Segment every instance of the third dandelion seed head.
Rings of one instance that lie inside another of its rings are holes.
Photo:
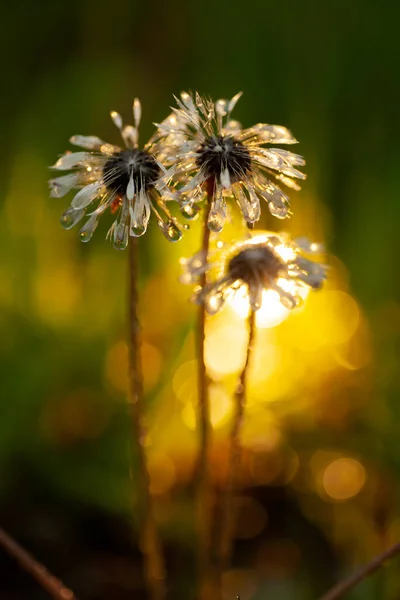
[[[237,243],[218,259],[207,261],[201,253],[183,262],[185,270],[182,281],[186,283],[194,283],[203,272],[215,270],[217,273],[213,280],[196,290],[195,299],[196,303],[203,303],[210,314],[218,312],[223,306],[226,300],[245,287],[251,308],[254,312],[261,308],[263,292],[269,290],[277,294],[281,303],[287,308],[292,309],[299,305],[307,288],[320,289],[326,276],[326,267],[315,260],[315,254],[320,251],[320,247],[305,240],[291,240],[287,234],[260,234],[244,242]]]

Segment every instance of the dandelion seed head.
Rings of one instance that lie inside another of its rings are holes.
[[[128,186],[131,177],[138,192],[143,189],[147,190],[153,187],[161,174],[161,170],[153,156],[145,150],[135,149],[122,150],[108,158],[103,168],[103,177],[106,188],[110,191],[122,195],[124,194]]]
[[[224,305],[226,300],[238,294],[242,300],[247,298],[250,309],[256,311],[261,308],[266,291],[273,292],[285,308],[292,309],[299,305],[307,294],[307,289],[320,289],[326,277],[326,266],[315,260],[315,254],[321,249],[318,245],[312,244],[303,238],[299,244],[284,233],[276,234],[266,233],[257,235],[247,240],[230,246],[226,251],[219,249],[210,253],[207,261],[203,254],[198,254],[182,262],[184,273],[180,280],[185,283],[195,283],[204,272],[214,273],[214,277],[204,285],[196,287],[194,300],[198,303],[203,303],[210,314],[218,312]]]
[[[221,184],[221,174],[227,169],[232,183],[242,180],[250,171],[251,167],[251,159],[249,153],[244,145],[239,142],[233,137],[229,135],[225,136],[213,136],[206,137],[204,142],[200,146],[196,160],[198,167],[205,172],[207,178],[216,178]]]
[[[242,93],[237,94],[230,100],[221,99],[214,102],[196,93],[191,95],[183,91],[180,98],[176,98],[177,106],[163,122],[157,125],[157,131],[151,140],[169,167],[171,183],[179,195],[184,215],[191,217],[197,213],[191,208],[206,198],[212,203],[209,212],[208,227],[215,232],[221,231],[228,215],[227,200],[235,202],[250,229],[260,218],[262,206],[265,202],[271,214],[281,220],[291,215],[288,195],[280,188],[280,184],[295,190],[301,189],[296,180],[304,180],[306,175],[296,168],[305,164],[303,157],[283,149],[265,146],[279,144],[293,144],[298,142],[288,129],[282,126],[259,123],[244,129],[239,122],[231,118],[231,114]],[[204,184],[212,181],[212,187]]]
[[[130,236],[138,237],[145,233],[152,213],[165,237],[170,241],[178,241],[182,236],[183,228],[171,214],[166,202],[175,198],[168,186],[169,178],[152,143],[148,143],[143,150],[138,147],[138,128],[141,117],[141,104],[137,98],[133,103],[133,115],[134,125],[124,125],[121,115],[115,111],[111,111],[110,115],[113,122],[120,132],[125,148],[105,142],[96,136],[75,135],[71,137],[70,142],[86,151],[67,152],[58,159],[53,169],[71,172],[49,181],[51,197],[61,198],[72,190],[77,190],[69,208],[62,214],[61,223],[68,230],[86,217],[88,217],[80,231],[80,239],[86,243],[91,239],[103,214],[107,213],[115,217],[107,235],[117,249],[124,249],[127,245]]]
[[[273,250],[269,245],[255,245],[246,248],[240,251],[229,261],[227,269],[229,274],[233,279],[242,281],[248,285],[256,285],[261,282],[266,288],[271,280],[276,280],[284,267],[284,263]]]

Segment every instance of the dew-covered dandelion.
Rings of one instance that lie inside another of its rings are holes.
[[[69,207],[62,216],[61,223],[66,229],[70,229],[86,216],[88,217],[80,232],[81,241],[87,242],[91,239],[102,215],[107,211],[116,216],[107,235],[118,249],[124,249],[127,245],[129,236],[141,236],[146,232],[151,213],[155,215],[159,227],[168,240],[175,241],[182,237],[181,228],[168,209],[166,203],[173,198],[167,186],[168,178],[165,170],[153,149],[153,144],[147,143],[142,150],[138,146],[138,131],[141,115],[141,104],[137,98],[133,103],[134,125],[123,125],[122,117],[115,111],[111,111],[111,118],[120,131],[125,148],[105,142],[96,136],[76,135],[70,138],[71,143],[85,150],[77,152],[67,152],[61,156],[52,168],[61,171],[69,171],[69,173],[49,180],[51,197],[61,198],[74,188],[78,190]]]
[[[205,182],[211,182],[212,192],[209,199],[211,203],[208,221],[209,228],[216,232],[221,231],[227,216],[227,198],[234,198],[240,209],[247,224],[251,226],[260,219],[261,209],[260,202],[266,201],[272,215],[282,219],[289,216],[289,198],[279,187],[278,182],[296,190],[300,189],[296,179],[305,179],[305,175],[295,167],[305,165],[304,158],[285,149],[263,147],[268,144],[294,144],[298,142],[286,127],[259,123],[244,130],[238,121],[231,119],[231,114],[242,93],[237,94],[230,100],[219,99],[215,102],[201,97],[198,93],[191,95],[183,91],[180,99],[176,98],[178,107],[161,123],[156,125],[158,129],[152,140],[170,169],[173,183],[179,191],[184,215],[192,218],[198,211],[197,203],[205,198],[206,192]]]
[[[261,234],[221,251],[220,259],[207,261],[201,252],[188,259],[181,260],[185,271],[180,280],[185,283],[195,283],[203,272],[216,272],[215,279],[196,289],[194,299],[198,304],[204,304],[208,314],[215,314],[222,308],[226,300],[245,288],[252,312],[261,308],[264,289],[274,291],[285,308],[292,309],[299,305],[308,289],[319,289],[326,277],[326,266],[314,260],[316,254],[321,252],[320,246],[304,239],[292,241],[287,234]]]

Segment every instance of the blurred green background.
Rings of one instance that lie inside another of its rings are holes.
[[[278,325],[260,328],[245,438],[240,515],[232,569],[224,576],[224,600],[241,595],[241,599],[312,600],[349,571],[400,538],[399,353],[400,305],[398,296],[400,79],[398,40],[400,4],[390,0],[243,2],[236,0],[198,3],[188,0],[29,2],[5,3],[0,24],[2,95],[0,206],[1,286],[0,522],[84,600],[144,598],[129,480],[129,429],[125,401],[125,299],[126,253],[118,253],[104,238],[110,222],[101,224],[90,245],[81,244],[77,230],[63,231],[58,221],[69,200],[48,199],[48,167],[67,148],[72,134],[94,134],[115,144],[120,141],[107,113],[115,108],[129,121],[133,95],[143,101],[142,142],[153,133],[152,122],[165,118],[174,94],[186,88],[219,97],[245,92],[234,114],[246,126],[259,121],[287,125],[301,142],[296,150],[306,157],[308,179],[301,193],[293,194],[294,215],[289,224],[265,219],[260,227],[288,227],[293,233],[310,236],[327,244],[330,282],[303,310]],[[196,440],[193,422],[194,398],[193,308],[188,301],[191,291],[178,284],[178,258],[194,252],[200,240],[197,223],[183,241],[170,246],[154,226],[141,242],[141,309],[152,484],[169,567],[171,598],[192,598],[194,528],[190,487]],[[243,324],[229,311],[209,323],[208,368],[213,379],[215,439],[213,457],[215,484],[223,467],[231,412],[229,393],[243,355]],[[46,599],[46,595],[1,552],[0,557],[0,599]],[[400,597],[400,569],[394,564],[347,596],[351,599],[395,599]],[[225,359],[219,326],[233,349]]]

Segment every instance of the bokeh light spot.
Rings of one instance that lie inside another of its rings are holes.
[[[280,301],[278,293],[272,290],[263,290],[262,297],[262,304],[256,315],[256,326],[262,328],[270,328],[278,325],[285,320],[290,313],[290,310],[284,307]],[[248,318],[250,308],[248,294],[246,286],[242,286],[235,294],[229,297],[228,303],[241,318],[244,319]]]
[[[126,394],[128,391],[128,347],[125,341],[121,340],[114,344],[110,349],[107,355],[105,369],[107,379],[114,389],[121,393]],[[144,390],[147,391],[153,387],[157,382],[162,368],[162,359],[160,351],[153,345],[143,341],[141,348],[141,354],[142,370],[144,382]]]
[[[237,372],[244,366],[246,349],[248,338],[248,333],[246,327],[239,325],[219,324],[217,323],[215,328],[211,328],[211,331],[207,331],[205,343],[205,362],[211,376],[218,379],[219,378]]]
[[[191,360],[184,362],[176,369],[172,382],[173,389],[178,399],[186,403],[190,400],[194,403],[197,401],[197,387],[196,383],[197,373],[197,360]]]
[[[365,469],[359,461],[351,458],[340,458],[330,463],[326,468],[323,477],[323,484],[326,494],[335,500],[346,500],[353,497],[359,493],[365,482],[366,476]]]
[[[232,404],[230,396],[222,386],[218,384],[211,384],[209,387],[210,409],[210,418],[212,427],[217,428],[222,426],[228,419],[232,411]],[[185,405],[182,411],[182,420],[189,429],[194,430],[196,429],[196,414],[194,402],[188,401]]]

